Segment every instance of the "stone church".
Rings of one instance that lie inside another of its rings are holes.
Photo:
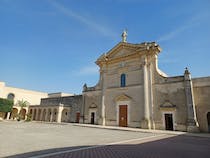
[[[183,74],[184,75],[169,77],[158,68],[158,55],[161,51],[160,46],[154,42],[146,42],[138,44],[134,44],[126,42],[126,32],[124,31],[122,35],[122,41],[115,46],[109,51],[98,58],[96,63],[100,68],[100,78],[98,83],[93,87],[89,87],[85,84],[83,88],[83,103],[84,123],[97,124],[111,126],[134,127],[149,129],[173,130],[194,132],[199,131],[210,131],[210,77],[192,78],[188,69],[186,68]]]
[[[76,95],[60,93],[51,93],[51,94],[21,89],[6,86],[4,82],[0,82],[0,98],[14,99],[15,103],[19,100],[27,100],[31,105],[22,109],[14,104],[12,111],[7,113],[0,112],[0,118],[15,120],[17,114],[24,114],[25,120],[29,115],[33,121],[62,122],[70,122],[96,124],[107,126],[114,126],[131,127],[149,129],[171,130],[195,132],[199,131],[206,132],[210,132],[210,77],[192,78],[188,69],[186,68],[182,75],[170,77],[168,76],[158,68],[158,55],[161,51],[160,46],[154,42],[146,42],[138,44],[133,44],[126,41],[127,34],[125,30],[122,35],[122,41],[120,42],[109,51],[98,58],[96,63],[100,68],[100,78],[98,83],[93,87],[89,87],[85,84],[83,87],[82,95]]]

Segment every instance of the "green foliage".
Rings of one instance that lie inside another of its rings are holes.
[[[27,114],[26,117],[27,117],[26,122],[28,122],[32,120],[32,118],[31,114]]]
[[[22,100],[18,100],[17,105],[21,107],[21,108],[26,107],[30,104],[26,101]]]
[[[3,112],[11,112],[13,105],[14,104],[12,100],[11,100],[0,98],[0,111]]]

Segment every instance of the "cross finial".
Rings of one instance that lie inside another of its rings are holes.
[[[127,29],[125,29],[122,34],[121,36],[122,38],[122,42],[127,42],[126,38],[127,40]]]

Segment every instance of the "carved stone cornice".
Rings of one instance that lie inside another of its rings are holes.
[[[131,97],[124,94],[118,96],[114,99],[117,103],[117,101],[130,101],[132,98]]]

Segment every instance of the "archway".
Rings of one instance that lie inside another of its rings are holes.
[[[50,122],[51,121],[51,117],[52,113],[51,109],[48,109],[47,116],[47,117],[46,121]]]
[[[26,109],[21,109],[20,112],[21,119],[23,119],[24,120],[26,116]]]
[[[207,113],[207,117],[208,129],[209,134],[210,132],[210,112]]]
[[[13,108],[12,110],[11,119],[13,119],[14,120],[18,114],[18,109],[17,108]]]
[[[69,113],[67,109],[63,109],[62,114],[61,122],[68,122],[69,118],[69,115],[68,117]]]
[[[32,110],[34,111],[33,118],[33,120],[36,120],[36,109]]]

